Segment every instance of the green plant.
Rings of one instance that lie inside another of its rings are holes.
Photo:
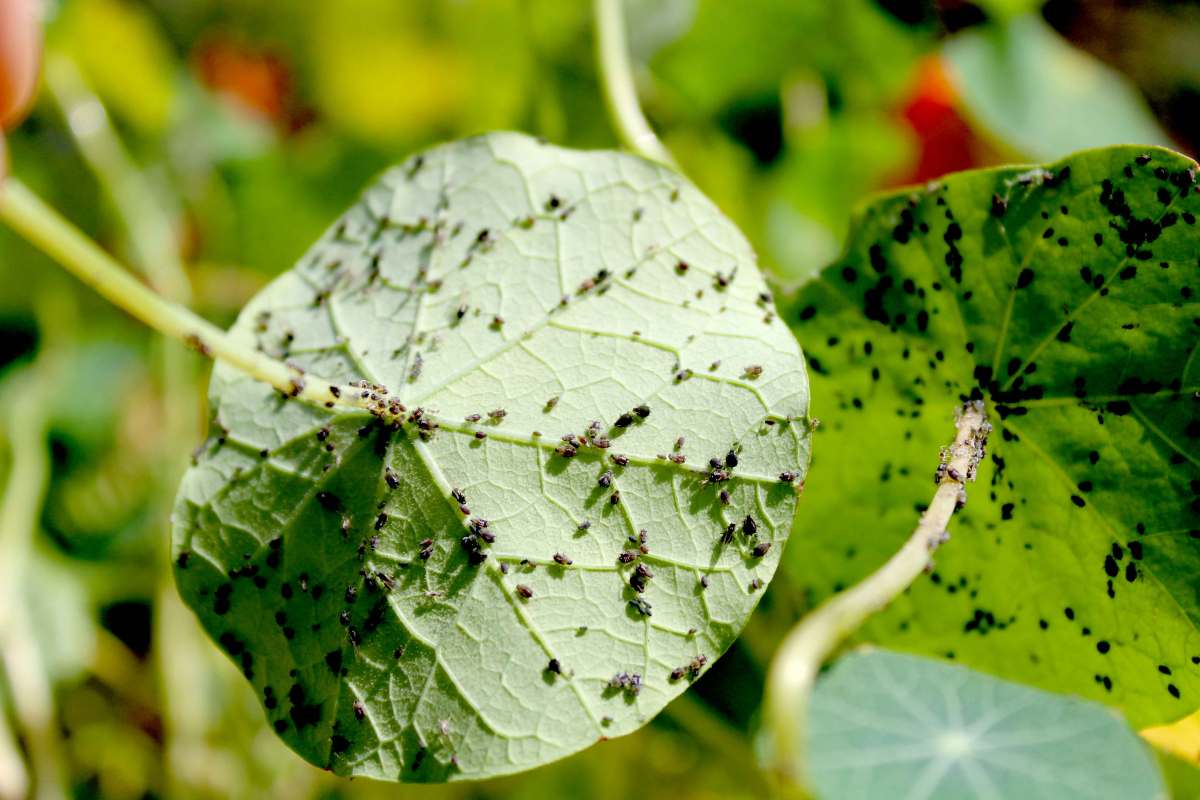
[[[425,151],[387,173],[225,332],[146,288],[15,181],[0,193],[0,217],[132,315],[219,361],[212,380],[210,430],[177,496],[173,556],[180,593],[252,685],[277,733],[304,758],[339,773],[406,781],[472,779],[530,768],[640,726],[686,689],[734,640],[779,564],[817,606],[782,644],[768,688],[765,753],[787,789],[806,782],[827,797],[883,793],[893,780],[940,791],[1053,792],[1054,759],[1023,759],[1027,782],[972,767],[996,746],[976,723],[1021,703],[1073,723],[1061,748],[1093,760],[1124,758],[1137,768],[1090,785],[1073,772],[1062,783],[1079,793],[1154,796],[1163,781],[1139,743],[1096,705],[1018,687],[936,662],[885,654],[847,656],[808,701],[820,667],[855,631],[865,641],[959,659],[976,668],[1117,706],[1135,723],[1171,720],[1192,710],[1194,606],[1190,593],[1197,471],[1194,163],[1165,149],[1120,147],[1082,153],[1050,166],[967,173],[875,200],[855,222],[846,256],[777,306],[739,232],[681,176],[637,106],[617,1],[595,5],[606,94],[617,128],[639,156],[568,151],[518,134],[491,134]],[[891,773],[869,758],[836,765],[836,751],[869,735],[853,684],[876,674],[913,681],[872,706],[889,734],[907,725],[883,703],[919,704],[932,687],[958,680],[965,718],[928,721],[907,757],[921,773]],[[952,544],[932,560],[976,475],[981,479]],[[136,247],[142,267],[162,263],[153,219]],[[1024,713],[1018,746],[1029,744],[1046,718]],[[809,373],[825,425],[809,417]],[[958,436],[934,464],[956,409]],[[183,294],[167,261],[162,293]],[[54,71],[60,94],[70,96],[70,73]],[[817,472],[807,481],[810,442],[816,438]],[[789,323],[806,346],[807,372]]]

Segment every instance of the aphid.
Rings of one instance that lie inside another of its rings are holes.
[[[517,584],[515,588],[518,595],[524,599],[530,599],[534,595],[533,591],[529,586],[522,584]]]
[[[752,551],[754,557],[759,558],[763,557],[770,550],[772,543],[768,541],[764,541],[756,544]]]
[[[578,531],[584,531],[588,530],[591,526],[591,522],[588,520],[582,520],[577,526]]]
[[[709,371],[714,372],[719,368],[721,364],[721,360],[716,360],[710,364]]]
[[[614,464],[623,467],[628,465],[629,461],[628,457],[622,454],[612,454],[610,458]]]
[[[478,413],[468,415],[463,419],[467,422],[475,423],[479,422],[483,417],[479,414]]]
[[[507,414],[506,409],[498,408],[488,412],[489,419],[493,421],[498,421],[504,418]]]
[[[742,530],[745,535],[750,536],[755,535],[758,529],[757,524],[750,515],[747,515],[743,521],[742,526]]]
[[[674,377],[676,382],[681,382],[686,380],[690,378],[693,374],[690,369],[685,368],[680,370],[676,373]]]
[[[595,447],[602,449],[606,449],[610,447],[610,441],[607,437],[599,436],[600,437],[595,437],[591,440],[591,444]]]
[[[732,469],[738,466],[739,461],[736,453],[731,449],[726,455],[724,461],[726,468]]]
[[[394,489],[398,488],[400,482],[398,477],[395,472],[394,473],[390,467],[385,467],[385,481],[390,489]]]
[[[702,589],[708,589],[710,581],[708,575],[701,576],[699,583]]]
[[[652,616],[652,605],[640,597],[636,597],[628,601],[628,605],[636,611],[644,616]]]
[[[749,590],[753,592],[761,589],[763,584],[761,580],[755,577],[749,584]]]
[[[648,405],[642,404],[635,407],[632,411],[640,418],[645,419],[650,415],[651,411]]]
[[[709,466],[713,469],[720,469],[722,461],[716,457],[709,458]]]
[[[507,563],[500,563],[500,570],[502,574],[507,575],[509,571],[509,567]]]
[[[347,604],[353,604],[357,598],[357,588],[352,585],[351,586],[347,586],[344,597]]]
[[[751,379],[755,379],[761,376],[764,368],[760,365],[750,365],[745,367],[744,372],[745,376]]]
[[[553,554],[553,560],[558,564],[562,566],[568,566],[572,564],[573,560],[561,552]]]
[[[474,432],[474,438],[477,440],[482,440],[486,439],[488,435],[485,431],[480,431],[478,430]]]
[[[462,304],[457,307],[456,312],[456,318],[460,320],[466,315],[469,310],[469,308],[466,304]]]
[[[388,519],[388,515],[385,513],[380,513],[377,517],[374,524],[374,529],[379,530],[383,528],[387,523]]]
[[[611,471],[607,471],[599,477],[598,482],[599,486],[607,488],[611,485],[613,479],[613,475]]]
[[[549,660],[547,667],[547,671],[557,674],[561,674],[561,665],[557,658],[553,658]]]
[[[620,503],[621,499],[621,495],[619,490],[614,490],[610,496],[609,501],[611,505],[616,505]]]
[[[555,452],[560,456],[566,458],[573,458],[577,453],[577,448],[569,444],[564,443],[555,448]]]
[[[721,537],[721,542],[724,544],[731,544],[737,529],[736,523],[730,523],[724,531]]]
[[[731,501],[730,493],[726,490],[722,489],[718,495],[720,502],[724,505],[729,505]]]
[[[330,492],[326,491],[321,491],[316,494],[316,498],[322,507],[326,510],[332,512],[337,512],[341,510],[342,504],[339,498]]]
[[[356,700],[353,704],[353,712],[356,719],[361,722],[365,719],[365,708],[361,702]]]
[[[681,275],[687,272],[689,268],[689,264],[683,260],[679,260],[676,265],[676,269]]]
[[[559,402],[560,396],[554,396],[547,400],[544,407],[544,411],[548,412],[553,410]]]
[[[339,615],[339,620],[340,624],[344,626],[348,626],[351,620],[351,616],[349,610],[343,610]]]
[[[628,413],[624,413],[619,416],[615,422],[615,426],[619,428],[624,428],[629,426],[633,421],[632,415]]]
[[[319,429],[316,435],[317,440],[322,442],[326,440],[330,434],[330,430],[328,426]]]
[[[678,453],[672,453],[667,455],[667,459],[676,464],[682,464],[686,462],[686,455]]]
[[[329,385],[328,389],[331,395],[336,399],[341,398],[341,390],[338,386],[334,385]]]
[[[798,477],[797,473],[790,471],[784,471],[779,474],[778,478],[780,482],[787,483],[793,483]]]
[[[617,558],[619,563],[627,564],[637,560],[640,554],[638,551],[630,550],[628,551],[624,551],[619,554]]]
[[[674,449],[677,453],[682,450],[686,442],[685,437],[681,436],[677,438],[677,439],[674,445]]]
[[[452,497],[459,503],[464,505],[466,502],[466,497],[462,490],[458,488],[452,488],[451,493]]]

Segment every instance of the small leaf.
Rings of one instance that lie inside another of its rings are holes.
[[[943,53],[954,69],[962,102],[974,120],[1024,157],[1044,160],[1057,159],[1082,148],[1127,143],[1168,144],[1171,140],[1156,122],[1145,100],[1128,78],[1062,38],[1036,14],[1028,14],[1004,23],[958,34],[948,40]]]
[[[233,329],[236,337],[329,379],[370,381],[355,391],[405,411],[395,427],[330,398],[330,409],[290,400],[220,364],[214,371],[212,432],[180,489],[175,518],[176,572],[181,592],[209,632],[242,668],[280,735],[305,758],[338,773],[404,781],[472,779],[530,768],[642,726],[718,657],[736,637],[777,565],[808,459],[807,382],[798,346],[778,319],[745,240],[696,189],[670,171],[629,155],[569,152],[517,134],[497,134],[436,148],[385,174],[301,261],[251,302]]]
[[[866,637],[898,648],[955,657],[977,669],[1118,705],[1139,725],[1175,720],[1200,705],[1200,610],[1194,584],[1200,569],[1200,374],[1199,227],[1194,162],[1163,149],[1122,147],[1082,153],[1045,168],[1016,167],[952,175],[943,182],[878,199],[858,219],[846,257],[805,288],[788,314],[805,344],[822,418],[819,469],[798,523],[806,533],[789,547],[789,565],[814,600],[858,581],[897,547],[930,494],[932,454],[962,398],[983,397],[996,430],[969,502],[951,525],[952,540],[938,552],[935,570],[867,627]]]
[[[812,779],[822,800],[886,798],[1100,798],[1166,798],[1162,778],[1148,747],[1114,714],[1097,704],[988,677],[961,666],[883,651],[845,655],[817,685],[811,704],[809,761]]]

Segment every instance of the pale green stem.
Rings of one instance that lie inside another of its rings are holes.
[[[974,481],[977,463],[982,459],[990,427],[981,402],[964,404],[956,420],[957,436],[952,446],[945,452],[934,498],[907,542],[883,566],[859,583],[822,604],[793,627],[776,653],[768,678],[764,706],[767,729],[773,738],[774,769],[787,781],[803,785],[807,778],[807,716],[810,697],[819,669],[836,647],[871,615],[883,609],[931,565],[931,553],[948,537],[947,526],[955,509],[965,500],[964,482]]]
[[[638,99],[626,39],[623,0],[594,0],[594,21],[597,39],[598,66],[605,101],[611,118],[625,144],[638,154],[676,169],[675,160],[656,135],[642,112]]]
[[[180,257],[177,234],[160,196],[122,143],[100,98],[90,90],[72,59],[59,53],[47,59],[45,74],[50,97],[56,102],[78,149],[107,196],[127,235],[132,262],[146,277],[151,286],[168,299],[183,305],[191,301],[191,283]],[[205,714],[197,705],[204,700],[193,691],[197,683],[196,625],[183,609],[174,587],[169,566],[162,570],[155,600],[155,657],[158,662],[158,703],[163,722],[163,746],[168,766],[166,776],[169,795],[184,795],[186,785],[201,785],[187,761],[208,759]],[[159,355],[164,427],[163,466],[158,473],[164,488],[177,482],[186,442],[195,438],[198,416],[193,370],[178,342],[164,341]],[[160,516],[168,528],[172,492],[167,491]],[[169,564],[169,541],[162,536],[160,548],[164,564]]]
[[[190,282],[179,255],[176,232],[159,196],[130,156],[120,139],[101,100],[88,88],[74,62],[64,55],[54,54],[47,59],[44,72],[48,95],[58,106],[78,149],[109,199],[129,240],[132,261],[146,276],[151,286],[162,295],[178,303],[187,304],[191,298]]]
[[[55,348],[49,346],[28,371],[18,376],[6,399],[5,419],[11,453],[10,472],[0,500],[0,662],[30,763],[34,793],[28,796],[41,800],[55,800],[66,796],[66,779],[60,741],[57,733],[53,696],[31,620],[21,598],[31,550],[48,483],[50,466],[46,439],[47,413],[58,376],[57,355],[45,353]]]
[[[312,403],[363,406],[347,389],[342,400],[336,401],[329,382],[273,359],[241,342],[184,307],[169,302],[135,279],[101,248],[63,218],[15,178],[8,178],[0,187],[0,219],[112,303],[161,333],[184,342],[203,354],[228,363],[251,377],[269,384],[283,393],[302,398]]]

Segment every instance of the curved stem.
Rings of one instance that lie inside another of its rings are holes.
[[[610,115],[624,143],[635,152],[647,158],[672,167],[677,166],[669,152],[656,135],[641,110],[637,96],[626,42],[623,0],[595,0],[594,17],[597,39],[598,66],[606,104]]]
[[[334,402],[341,392],[331,392],[331,384],[258,352],[192,312],[163,298],[135,279],[95,243],[73,226],[16,179],[10,177],[0,187],[0,219],[108,300],[156,330],[182,341],[203,354],[228,363],[250,376],[269,384],[285,394],[303,398],[314,403]],[[359,405],[343,400],[342,404]]]
[[[806,735],[808,703],[819,668],[834,649],[870,615],[883,609],[931,565],[931,553],[948,538],[947,526],[954,511],[966,502],[964,484],[975,479],[976,466],[983,457],[990,428],[981,401],[963,405],[956,420],[957,436],[952,446],[943,452],[935,496],[908,540],[881,568],[847,591],[833,597],[800,621],[789,633],[776,654],[767,680],[765,706],[768,729],[773,737],[775,768],[787,780],[804,783],[806,758]]]
[[[58,384],[62,364],[55,345],[47,346],[28,370],[17,376],[5,400],[5,426],[11,450],[11,467],[0,501],[0,673],[10,689],[14,715],[25,744],[34,791],[26,795],[39,800],[58,800],[67,796],[65,763],[57,730],[54,698],[29,612],[21,599],[26,587],[26,573],[49,480],[50,460],[46,436],[50,399]],[[58,307],[42,297],[39,320],[45,328],[46,309]]]

